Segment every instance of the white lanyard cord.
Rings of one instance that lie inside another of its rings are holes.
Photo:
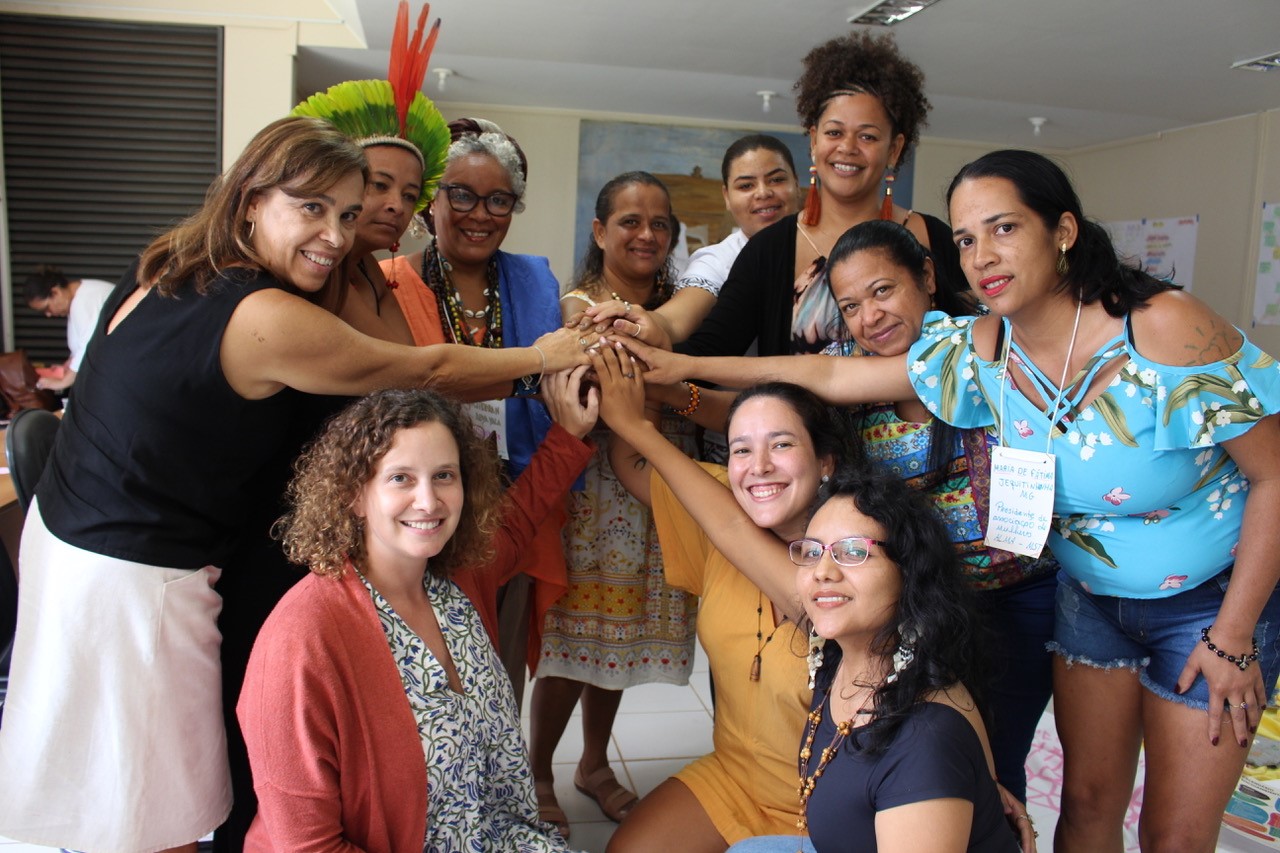
[[[1078,300],[1073,328],[1062,373],[1049,417],[1049,428],[1046,435],[1046,454],[1051,452],[1052,430],[1057,421],[1066,391],[1065,385],[1074,349],[1081,315],[1082,301]],[[1007,446],[1004,433],[1005,395],[1006,386],[1011,380],[1008,371],[1008,364],[1012,335],[1012,324],[1010,324],[1009,334],[1005,337],[1003,349],[1001,374],[999,415],[997,428],[1001,446]]]

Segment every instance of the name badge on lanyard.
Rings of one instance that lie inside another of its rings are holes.
[[[990,504],[987,529],[984,542],[988,546],[1030,557],[1039,557],[1046,542],[1052,519],[1055,479],[1055,458],[1053,454],[1029,450],[997,446],[991,452]]]
[[[467,404],[463,407],[472,419],[478,432],[484,436],[493,438],[499,455],[504,461],[509,459],[507,440],[507,428],[505,400],[490,400]]]

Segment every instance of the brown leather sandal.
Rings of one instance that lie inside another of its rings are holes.
[[[579,768],[575,769],[574,785],[577,790],[594,800],[603,812],[610,820],[620,823],[639,801],[637,795],[620,784],[612,769],[607,765],[598,769],[584,779]]]
[[[570,836],[570,825],[565,813],[558,803],[552,783],[535,783],[535,790],[540,820],[554,826],[566,842]]]

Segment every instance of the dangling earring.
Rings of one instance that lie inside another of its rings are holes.
[[[416,213],[411,217],[408,229],[409,235],[415,239],[423,239],[428,233],[424,218],[427,214],[425,209],[423,212]]]
[[[906,626],[900,626],[899,631],[900,638],[898,647],[893,656],[893,670],[886,678],[886,683],[893,683],[898,679],[898,674],[911,665],[914,659],[914,644],[917,638],[915,631]]]
[[[246,239],[251,241],[254,235],[255,222],[251,220],[249,222],[249,227]]]
[[[399,284],[397,279],[389,276],[386,281],[386,286],[388,290],[394,290],[398,288]],[[393,267],[394,269],[395,255],[401,246],[397,240],[389,248],[389,250],[392,254]]]
[[[808,683],[809,689],[814,690],[816,675],[823,665],[823,651],[826,641],[818,635],[812,627],[809,636],[809,649],[807,657],[809,678]]]
[[[893,184],[896,179],[896,167],[892,167],[888,171],[885,177],[885,192],[880,215],[881,220],[892,221],[894,212],[893,191]]]
[[[821,216],[821,201],[819,192],[816,166],[811,165],[809,169],[810,177],[810,184],[800,221],[807,226],[817,226]]]
[[[1067,248],[1065,240],[1060,246],[1060,252],[1056,264],[1056,271],[1061,276],[1066,276],[1069,271],[1069,264],[1066,256]]]

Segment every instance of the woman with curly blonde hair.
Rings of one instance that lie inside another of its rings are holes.
[[[480,837],[486,849],[564,851],[564,840],[540,820],[513,692],[494,648],[497,586],[509,578],[542,519],[564,496],[593,453],[582,439],[596,421],[597,393],[578,397],[584,368],[545,377],[543,394],[555,423],[522,476],[503,493],[496,455],[459,404],[426,390],[386,390],[362,398],[337,415],[300,459],[289,492],[292,508],[279,525],[290,559],[310,566],[312,573],[282,599],[257,637],[238,707],[260,806],[245,849],[294,851],[338,838],[366,851],[461,850]]]

